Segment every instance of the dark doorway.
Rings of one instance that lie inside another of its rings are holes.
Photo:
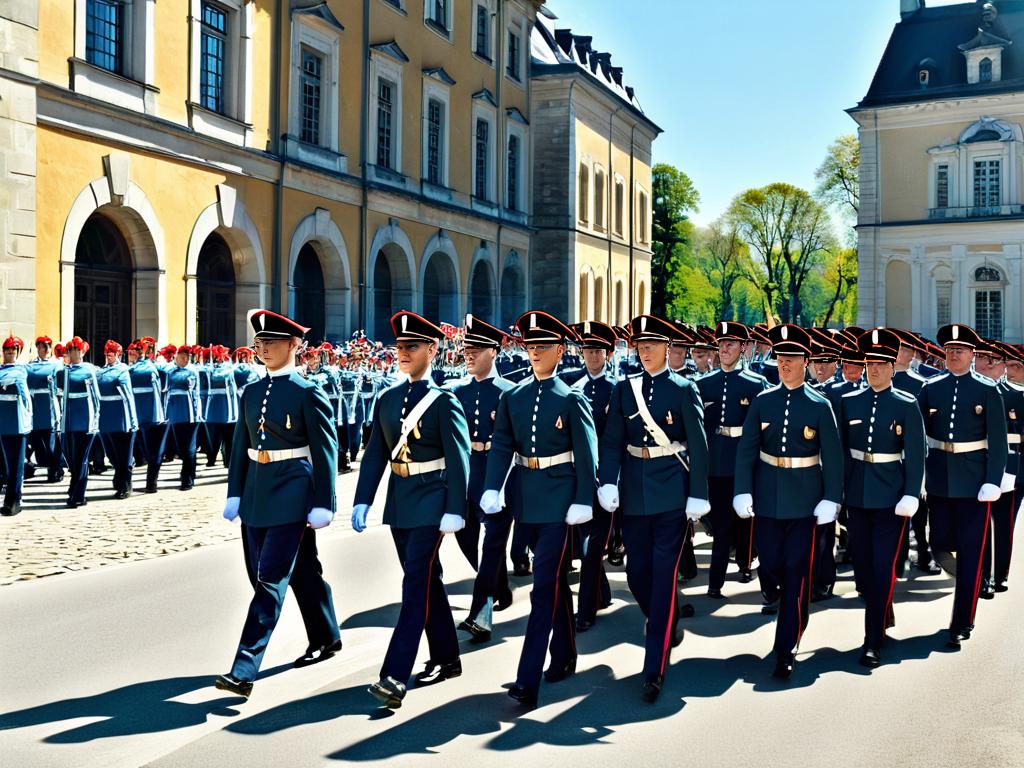
[[[235,345],[235,272],[230,247],[218,233],[211,233],[202,246],[198,259],[197,278],[197,341],[201,345],[222,344],[233,349]]]
[[[391,335],[390,320],[393,314],[392,277],[388,256],[385,252],[381,251],[376,258],[374,269],[374,327],[372,331],[374,340],[387,341]]]
[[[91,347],[86,359],[95,363],[102,363],[104,343],[110,338],[126,346],[133,338],[132,310],[133,306],[133,263],[127,242],[115,224],[103,214],[94,213],[84,225],[77,244],[74,277],[75,287],[74,334],[88,341]]]
[[[478,261],[474,269],[471,281],[470,302],[470,313],[488,323],[495,323],[492,315],[493,295],[491,282],[487,264],[483,261]]]
[[[294,288],[296,321],[311,329],[306,338],[312,343],[325,341],[326,315],[326,303],[324,277],[317,251],[311,243],[306,243],[300,250],[294,270],[293,281]]]

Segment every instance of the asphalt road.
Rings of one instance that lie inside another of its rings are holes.
[[[463,677],[411,692],[398,712],[379,711],[364,687],[375,678],[397,611],[401,577],[389,533],[378,525],[360,535],[341,527],[320,537],[322,559],[335,595],[345,646],[337,657],[307,669],[293,670],[289,663],[306,648],[301,622],[290,597],[249,702],[213,689],[213,677],[229,668],[250,593],[237,540],[150,560],[0,588],[0,764],[14,768],[37,766],[298,766],[358,763],[548,766],[559,760],[593,768],[628,764],[726,766],[1024,766],[1024,655],[1021,644],[1024,585],[1021,563],[1010,591],[980,605],[974,637],[957,653],[943,648],[953,585],[947,577],[914,577],[896,586],[897,622],[881,668],[870,673],[857,665],[863,616],[847,570],[836,589],[844,595],[815,606],[792,681],[780,684],[770,677],[771,618],[760,615],[756,584],[740,585],[731,571],[723,603],[704,598],[708,549],[698,549],[701,577],[686,590],[698,614],[686,623],[686,641],[675,651],[665,690],[655,706],[639,698],[643,621],[617,569],[612,575],[615,600],[591,631],[578,637],[580,660],[575,678],[542,688],[540,709],[523,714],[501,688],[513,679],[528,607],[528,580],[518,580],[513,607],[499,616],[495,640],[484,646],[463,645]],[[469,606],[472,574],[451,539],[441,551],[457,621]]]

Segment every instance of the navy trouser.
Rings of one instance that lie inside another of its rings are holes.
[[[470,503],[466,515],[464,528],[455,534],[457,544],[470,565],[475,571],[479,571],[479,547],[481,522],[474,504]]]
[[[130,488],[134,463],[134,450],[135,432],[100,432],[100,438],[114,471],[113,482],[113,487],[117,492],[126,491]]]
[[[403,572],[401,609],[381,669],[381,677],[389,676],[405,684],[411,674],[422,635],[425,630],[431,660],[440,664],[451,662],[459,657],[458,637],[442,578],[439,551],[443,536],[435,525],[412,528],[392,528],[391,532]]]
[[[46,467],[48,480],[53,481],[61,474],[60,457],[59,451],[55,450],[55,444],[59,443],[59,438],[52,429],[37,429],[29,433],[28,442],[34,454],[36,466]]]
[[[836,522],[816,526],[814,560],[813,589],[815,593],[829,593],[833,591],[837,576],[835,556],[836,532]]]
[[[9,508],[21,502],[23,488],[26,446],[26,435],[20,434],[5,434],[0,437],[0,446],[2,446],[2,457],[4,464],[5,492],[3,505]]]
[[[224,464],[227,468],[231,453],[233,436],[235,427],[235,423],[206,423],[209,441],[208,464],[213,467],[221,453],[222,446],[224,451]]]
[[[682,509],[652,515],[624,514],[622,535],[627,557],[626,570],[628,586],[647,620],[643,674],[646,681],[664,675],[668,663],[672,639],[678,619],[678,602],[676,580],[681,563],[686,533],[691,528]]]
[[[261,528],[243,526],[242,533],[246,540],[247,569],[254,584],[254,593],[249,606],[231,673],[240,680],[251,681],[256,677],[272,633],[277,624],[301,541],[307,526],[303,521]]]
[[[610,587],[604,565],[604,557],[611,537],[614,516],[602,508],[595,498],[593,505],[593,519],[579,527],[583,542],[579,583],[577,614],[579,618],[593,621],[599,608],[610,603],[611,596]]]
[[[197,435],[201,424],[193,422],[191,423],[177,423],[171,425],[170,430],[173,435],[176,452],[182,463],[180,478],[182,482],[194,482],[196,473]]]
[[[758,516],[754,528],[756,545],[760,561],[759,576],[767,578],[768,584],[762,586],[763,594],[769,586],[775,589],[779,599],[774,648],[777,653],[787,655],[795,653],[809,617],[809,605],[813,568],[813,553],[816,534],[816,518],[812,516],[794,519],[781,519]]]
[[[481,524],[484,532],[477,573],[474,585],[468,620],[476,622],[485,629],[491,629],[490,616],[485,618],[482,612],[489,599],[498,599],[509,592],[508,572],[506,558],[506,553],[512,522],[511,512],[504,510],[496,514],[483,516]],[[469,518],[482,513],[475,504],[469,504],[468,528]]]
[[[994,577],[996,582],[1005,582],[1008,578],[1012,554],[1013,538],[1018,508],[1024,491],[1021,487],[1017,487],[1013,492],[1003,494],[999,500],[992,505],[992,523],[994,538]]]
[[[957,552],[957,562],[953,608],[950,624],[950,631],[958,631],[974,624],[977,601],[983,573],[983,552],[993,504],[979,501],[973,498],[949,498],[929,495],[932,532],[932,545],[940,551]]]
[[[513,565],[522,564],[529,565],[530,561],[529,552],[529,543],[530,533],[521,522],[515,521],[513,525],[511,536],[511,542],[509,555]]]
[[[897,577],[896,570],[900,551],[908,525],[908,519],[895,514],[894,507],[879,509],[867,509],[850,507],[849,511],[849,543],[853,558],[853,566],[859,582],[864,586],[862,594],[865,601],[865,646],[876,650],[882,647],[885,637],[885,630],[894,624],[893,595]]]
[[[314,529],[308,527],[302,535],[289,583],[301,614],[310,647],[328,645],[339,639],[340,634],[330,586],[323,578],[322,566],[319,560]],[[243,523],[242,542],[248,576],[254,590],[257,586],[256,562],[250,550],[250,538]]]
[[[568,581],[568,567],[570,527],[563,522],[545,523],[526,523],[517,520],[516,527],[521,530],[526,543],[533,552],[533,585],[531,595],[531,607],[515,682],[535,695],[539,689],[546,653],[550,651],[552,668],[563,667],[576,658],[575,629],[573,620],[572,597]]]
[[[724,584],[729,560],[730,548],[735,547],[735,563],[742,572],[750,570],[754,554],[752,530],[753,518],[744,519],[739,517],[733,509],[734,477],[708,477],[711,522],[713,537],[709,581],[709,588],[720,590]]]
[[[927,499],[921,499],[917,511],[911,519],[911,525],[907,526],[903,538],[897,563],[897,575],[902,575],[905,562],[908,558],[910,546],[910,531],[913,530],[917,548],[917,563],[922,566],[932,563],[932,554],[929,542],[928,526],[929,514]]]
[[[92,446],[96,437],[95,433],[77,431],[64,433],[64,452],[71,477],[69,485],[69,501],[77,503],[85,500],[88,477],[88,462]]]
[[[89,462],[94,469],[98,471],[105,471],[106,467],[106,454],[102,439],[97,439],[91,444]]]
[[[163,462],[166,443],[170,427],[165,423],[146,425],[141,427],[136,440],[136,448],[141,441],[147,468],[147,481],[156,481]]]

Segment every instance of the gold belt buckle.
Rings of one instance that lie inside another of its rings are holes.
[[[400,477],[406,478],[409,477],[409,469],[408,464],[400,462],[393,462],[391,465],[393,472]]]
[[[259,464],[264,464],[271,463],[271,459],[269,450],[262,449],[258,450],[258,455],[257,460]]]
[[[540,463],[538,457],[527,457],[527,464],[528,468],[533,469],[540,469]]]
[[[787,469],[792,468],[792,457],[778,457],[778,467]]]
[[[645,447],[643,447],[641,453],[643,458],[646,459],[650,459],[650,452],[649,448]]]
[[[867,463],[875,463],[874,454],[868,452],[864,452],[864,461]]]

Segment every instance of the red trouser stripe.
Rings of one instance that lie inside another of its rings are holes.
[[[983,567],[985,545],[986,547],[991,514],[991,501],[986,504],[986,514],[984,526],[986,533],[982,538],[982,544],[979,553],[979,557],[970,613],[970,624],[974,624]]]
[[[811,591],[813,587],[813,577],[814,555],[816,540],[816,524],[811,529],[811,538],[810,559],[808,575],[806,582],[807,598],[807,611],[808,615],[805,620],[803,608],[804,585],[802,584],[797,597],[798,605],[798,629],[797,644],[798,648],[804,630],[809,620],[809,616]]]
[[[670,603],[668,617],[663,644],[661,665],[660,666],[660,673],[663,677],[669,656],[669,650],[672,637],[674,621],[674,616],[677,600],[676,588],[679,566],[683,552],[685,549],[685,543],[688,535],[692,533],[693,521],[688,521],[686,530],[684,534],[682,543],[672,575]]]

